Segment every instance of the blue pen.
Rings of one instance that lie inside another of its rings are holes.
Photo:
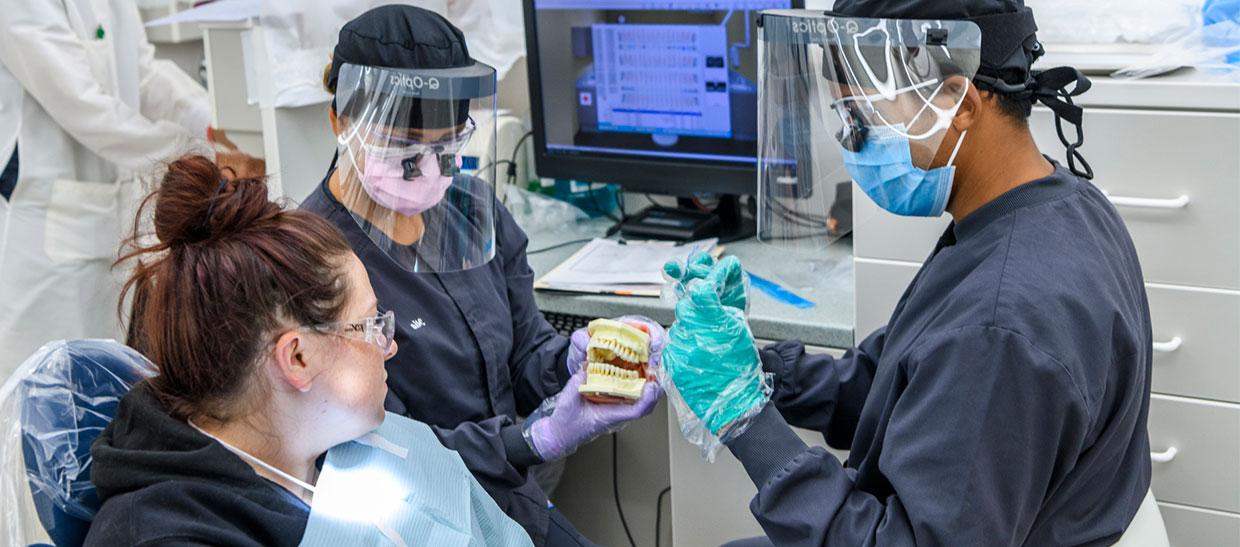
[[[750,271],[745,270],[750,279],[751,286],[760,290],[778,301],[789,305],[799,309],[807,309],[815,307],[814,303],[795,294],[774,282],[759,276]]]

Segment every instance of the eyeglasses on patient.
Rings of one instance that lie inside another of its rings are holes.
[[[394,344],[395,316],[393,311],[387,311],[372,317],[357,321],[346,321],[313,325],[306,328],[317,332],[336,335],[361,340],[372,343],[385,354],[390,352]]]

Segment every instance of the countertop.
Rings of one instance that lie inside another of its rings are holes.
[[[852,248],[849,238],[839,241],[814,255],[802,254],[751,239],[725,244],[725,253],[738,256],[747,270],[774,282],[816,304],[813,308],[799,309],[774,299],[751,286],[750,325],[755,337],[761,340],[776,341],[798,339],[809,345],[834,348],[850,348],[854,342],[854,286]],[[673,305],[658,298],[576,294],[539,290],[535,294],[538,307],[545,312],[604,317],[632,314],[645,315],[667,326],[673,321]],[[597,219],[560,230],[529,233],[529,251],[536,251],[573,240],[603,236],[611,221]],[[573,244],[532,254],[527,259],[538,277],[543,275],[575,253],[584,243]]]

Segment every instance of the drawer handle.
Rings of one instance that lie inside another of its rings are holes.
[[[1137,208],[1173,210],[1186,208],[1190,201],[1189,195],[1182,195],[1178,197],[1169,199],[1145,198],[1116,196],[1106,195],[1113,205],[1117,206]]]
[[[1169,463],[1178,455],[1178,447],[1172,446],[1161,452],[1151,452],[1150,457],[1152,463]]]
[[[1177,336],[1166,342],[1153,342],[1153,351],[1160,353],[1171,353],[1177,351],[1183,344],[1182,338]]]

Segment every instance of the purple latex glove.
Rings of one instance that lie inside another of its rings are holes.
[[[587,360],[587,349],[590,337],[586,328],[580,328],[573,332],[570,338],[570,346],[567,354],[566,365],[568,372],[570,376],[574,375],[583,368]]]
[[[619,430],[627,423],[645,416],[651,413],[662,395],[662,387],[652,378],[647,381],[641,398],[631,404],[597,404],[584,399],[579,392],[579,387],[584,383],[586,374],[584,370],[579,370],[570,379],[560,393],[546,400],[535,413],[528,418],[523,429],[525,439],[539,456],[545,461],[557,460],[572,454],[578,447],[602,435]]]
[[[652,374],[661,366],[661,354],[666,341],[666,331],[662,326],[650,319],[642,316],[623,316],[613,320],[622,322],[642,324],[646,326],[650,336],[650,361],[648,365]],[[575,331],[570,338],[570,345],[566,360],[566,366],[570,376],[575,374],[584,367],[587,360],[587,349],[590,338],[587,329],[582,328]]]

